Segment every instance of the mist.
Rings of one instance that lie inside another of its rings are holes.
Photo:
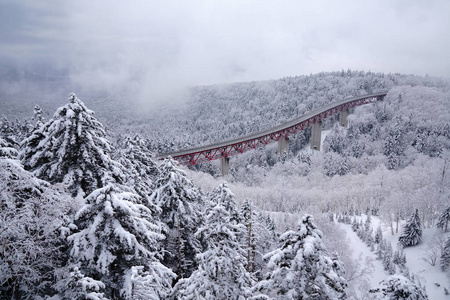
[[[297,1],[272,2],[268,1],[137,1],[117,2],[105,1],[37,2],[4,0],[0,4],[0,34],[2,42],[0,49],[0,66],[14,72],[2,72],[1,82],[28,80],[40,81],[49,79],[64,82],[64,94],[77,90],[84,94],[105,92],[115,95],[126,95],[127,101],[135,100],[148,106],[183,98],[188,87],[221,83],[264,80],[328,71],[348,69],[390,73],[401,73],[450,77],[449,37],[450,21],[450,2],[444,0],[422,1],[379,1],[372,3],[357,1],[316,1],[312,3]]]

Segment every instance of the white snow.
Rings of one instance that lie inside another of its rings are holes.
[[[410,273],[414,274],[414,278],[420,282],[420,284],[425,286],[429,299],[445,299],[444,288],[450,289],[449,279],[446,272],[441,271],[439,265],[439,257],[435,266],[432,266],[422,258],[424,257],[427,244],[432,240],[434,234],[441,230],[434,228],[427,228],[423,230],[423,240],[417,245],[404,248],[407,260],[406,265],[409,269]],[[374,269],[373,273],[369,276],[370,280],[370,284],[372,288],[378,287],[380,282],[388,277],[387,273],[383,268],[381,260],[376,260],[376,256],[364,242],[360,240],[356,233],[351,230],[351,225],[337,223],[345,230],[351,244],[350,248],[354,251],[354,257],[361,255],[363,259],[368,257],[373,259]],[[372,227],[374,231],[380,224],[383,232],[383,237],[392,245],[394,252],[398,248],[398,238],[400,235],[402,227],[400,227],[399,232],[392,235],[389,226],[386,224],[380,223],[380,219],[376,216],[372,216]],[[366,216],[361,217],[364,221]]]

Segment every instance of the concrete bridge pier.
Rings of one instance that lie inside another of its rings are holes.
[[[314,150],[320,151],[321,143],[321,136],[322,126],[322,122],[317,122],[312,125],[310,143],[310,147],[313,151]]]
[[[340,112],[339,117],[339,124],[344,127],[347,127],[348,125],[348,120],[347,118],[349,114],[349,110],[347,109],[348,110],[344,110]]]
[[[281,155],[282,157],[284,151],[288,152],[289,150],[289,138],[287,137],[281,137],[278,141],[278,152],[281,158]]]
[[[223,157],[220,159],[221,163],[221,175],[224,176],[228,175],[230,167],[230,158],[228,157]]]

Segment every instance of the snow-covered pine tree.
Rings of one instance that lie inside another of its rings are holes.
[[[211,192],[209,197],[212,201],[213,205],[220,204],[225,207],[225,208],[230,214],[230,220],[233,224],[237,224],[241,222],[241,216],[238,210],[236,203],[235,196],[229,188],[227,182],[224,182]]]
[[[450,238],[448,238],[445,243],[445,245],[440,258],[440,264],[441,268],[443,271],[447,271],[450,265]]]
[[[19,156],[26,169],[31,171],[38,177],[52,183],[61,182],[69,186],[71,193],[75,195],[82,191],[86,196],[96,189],[104,186],[111,177],[120,182],[123,176],[123,167],[110,158],[111,147],[101,123],[94,118],[94,112],[86,108],[83,102],[77,98],[74,93],[69,96],[69,103],[57,110],[52,119],[32,132],[32,134],[22,142]]]
[[[33,127],[36,129],[43,125],[43,123],[45,119],[43,116],[43,111],[40,106],[36,104],[33,111],[33,115],[32,120],[34,120],[36,121],[36,125]]]
[[[105,287],[105,297],[112,299],[136,299],[131,278],[139,275],[139,280],[143,281],[141,289],[147,290],[148,294],[146,299],[166,299],[170,291],[174,275],[171,270],[160,263],[160,244],[164,237],[161,233],[161,223],[154,219],[151,212],[142,202],[142,198],[136,194],[124,191],[113,184],[109,184],[104,187],[96,190],[86,197],[85,204],[75,215],[75,224],[77,228],[73,234],[68,237],[71,247],[70,253],[73,263],[78,264],[83,275],[104,283]],[[141,272],[133,271],[133,268],[139,268]]]
[[[158,176],[158,169],[155,163],[151,158],[151,154],[146,146],[146,142],[143,138],[136,134],[134,137],[127,136],[124,141],[122,147],[119,151],[117,160],[124,166],[127,171],[129,185],[134,187],[135,191],[141,196],[147,199],[153,191],[154,182]]]
[[[390,242],[386,241],[385,242],[385,246],[383,251],[382,252],[382,263],[385,271],[386,271],[391,275],[395,274],[395,266],[393,262],[393,250],[391,245]]]
[[[439,228],[445,232],[447,232],[448,223],[450,220],[450,207],[449,207],[443,211],[439,217],[438,221],[436,225]]]
[[[379,244],[383,239],[383,235],[382,231],[381,226],[378,226],[378,227],[375,234],[374,241],[375,244]]]
[[[197,255],[198,267],[189,278],[182,279],[175,285],[172,297],[174,299],[186,300],[190,299],[195,300],[199,299],[212,300],[221,299],[226,300],[230,299],[234,300],[247,299],[251,294],[251,287],[253,282],[249,273],[245,267],[246,262],[245,253],[240,244],[240,235],[242,231],[242,225],[233,223],[229,212],[220,203],[210,209],[206,217],[205,225],[198,230],[196,235],[206,237],[207,248],[205,252]]]
[[[8,158],[13,159],[17,157],[18,155],[18,151],[9,143],[4,139],[0,137],[0,158]]]
[[[247,198],[243,203],[241,207],[242,224],[245,226],[245,233],[243,237],[243,242],[245,246],[247,253],[246,257],[247,259],[247,263],[246,267],[248,271],[252,273],[256,271],[255,260],[257,254],[256,251],[256,244],[258,238],[256,234],[256,216],[253,205],[249,199]]]
[[[73,209],[71,198],[67,196],[55,186],[36,178],[31,173],[24,170],[17,160],[0,158],[0,283],[3,289],[0,294],[1,299],[27,299],[33,297],[52,296],[55,292],[51,286],[55,278],[55,273],[67,258],[65,254],[66,244],[64,239],[65,227],[69,222],[66,216],[71,214]]]
[[[274,221],[269,214],[267,214],[265,222],[267,230],[268,229],[271,234],[271,236],[272,240],[277,241],[278,241],[280,235],[278,231],[277,227]]]
[[[400,249],[398,249],[394,252],[392,260],[394,264],[398,265],[401,269],[404,269],[406,266],[406,256],[403,250],[404,249],[400,247]]]
[[[103,282],[96,280],[82,274],[77,266],[73,265],[69,267],[67,274],[63,274],[64,278],[59,280],[55,286],[56,290],[60,292],[57,296],[57,299],[86,299],[105,300],[109,300],[104,296],[105,285]]]
[[[417,208],[412,215],[409,221],[405,225],[404,229],[399,238],[399,242],[403,247],[416,245],[417,244],[421,241],[422,237],[422,228],[419,213]]]
[[[264,291],[270,296],[280,299],[307,299],[311,298],[322,299],[346,299],[346,290],[347,282],[342,276],[344,271],[342,263],[336,257],[332,257],[327,254],[326,248],[322,241],[322,233],[313,222],[313,217],[309,215],[305,215],[298,224],[296,231],[287,231],[280,237],[281,247],[269,253],[265,257],[269,259],[268,266],[270,271],[267,275],[267,279],[262,281],[256,285],[256,289]]]
[[[369,292],[375,294],[375,298],[373,298],[377,300],[388,299],[411,299],[424,300],[429,299],[424,288],[420,286],[415,284],[407,278],[401,275],[392,275],[387,278],[380,283],[381,287],[380,288],[370,289]]]
[[[389,129],[388,134],[385,140],[383,153],[387,158],[387,168],[391,170],[395,170],[401,167],[402,162],[404,155],[405,147],[404,142],[405,128],[407,126],[403,123],[407,122],[400,116],[394,117],[393,123]]]
[[[167,159],[159,166],[159,177],[155,183],[155,189],[149,200],[161,208],[161,220],[165,225],[162,232],[167,236],[163,243],[164,253],[163,264],[171,268],[180,278],[189,277],[192,272],[196,269],[195,256],[202,251],[202,246],[198,238],[194,235],[196,230],[203,223],[203,218],[201,213],[202,197],[192,181],[186,177],[186,173],[176,167],[176,162],[171,159]]]
[[[14,148],[18,148],[18,144],[16,136],[12,126],[11,125],[8,120],[4,115],[1,123],[0,126],[0,139],[3,139],[9,146],[10,147]]]
[[[272,224],[269,223],[269,227],[266,222],[267,218],[261,211],[255,212],[255,220],[253,230],[256,236],[255,245],[255,253],[253,265],[253,274],[256,278],[260,279],[264,276],[267,271],[267,264],[264,262],[263,255],[275,249],[278,243],[278,235],[273,230]],[[269,217],[269,220],[273,221]]]

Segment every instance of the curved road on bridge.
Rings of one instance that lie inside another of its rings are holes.
[[[204,146],[161,154],[157,156],[157,159],[163,159],[170,156],[183,164],[190,165],[242,153],[248,150],[253,149],[271,142],[278,141],[282,138],[288,138],[288,136],[294,134],[300,130],[303,130],[337,113],[347,110],[352,107],[358,106],[383,100],[388,91],[384,91],[372,94],[348,98],[338,101],[332,102],[299,117],[282,124],[269,129],[229,140]]]

